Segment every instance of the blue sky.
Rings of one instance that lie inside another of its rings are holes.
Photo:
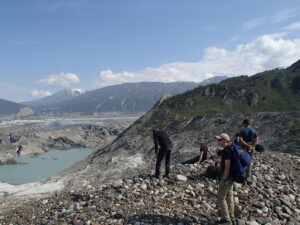
[[[0,0],[0,98],[19,102],[34,99],[51,94],[64,88],[83,88],[89,90],[109,85],[126,82],[155,81],[170,82],[179,80],[199,82],[207,78],[218,75],[227,75],[234,76],[242,74],[250,75],[277,67],[286,67],[300,58],[300,0],[254,0],[250,1],[240,0],[103,0]]]

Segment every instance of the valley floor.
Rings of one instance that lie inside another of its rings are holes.
[[[90,148],[95,150],[104,146],[111,142],[131,124],[136,119],[135,117],[125,118],[89,118],[57,118],[43,119],[21,120],[16,120],[0,121],[0,164],[17,164],[18,160],[13,160],[12,158],[17,156],[16,149],[20,146],[22,146],[21,155],[36,155],[44,153],[52,149],[57,149],[62,150],[80,147]]]

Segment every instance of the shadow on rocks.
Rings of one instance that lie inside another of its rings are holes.
[[[202,176],[204,175],[191,175],[186,177],[190,180],[199,181],[205,181],[204,177]]]
[[[149,224],[157,224],[155,223],[162,224],[177,224],[188,225],[198,223],[202,224],[206,224],[205,221],[199,221],[194,218],[186,219],[188,218],[182,218],[166,216],[162,215],[152,214],[140,214],[136,215],[133,215],[126,218],[124,218],[124,225],[127,224],[140,224],[144,223]],[[116,219],[120,219],[120,216],[119,218]]]
[[[203,174],[195,175],[190,175],[186,177],[190,180],[196,181],[211,182],[213,180],[217,180],[220,178],[217,176],[213,176],[215,175],[210,176],[204,173]]]

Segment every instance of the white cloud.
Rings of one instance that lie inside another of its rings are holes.
[[[275,15],[272,17],[271,18],[273,22],[273,23],[277,23],[288,20],[289,19],[298,15],[299,15],[299,10],[297,9],[285,9],[279,12]]]
[[[245,30],[249,30],[267,23],[277,23],[285,21],[298,15],[299,15],[299,10],[297,9],[285,9],[280,11],[274,15],[261,17],[256,18],[252,20],[246,21],[243,25],[243,29]]]
[[[300,58],[300,39],[291,40],[287,40],[280,38],[275,38],[281,35],[273,35],[260,36],[251,42],[244,44],[237,45],[233,51],[224,48],[212,47],[205,49],[203,58],[199,61],[195,62],[176,62],[162,65],[156,68],[151,67],[138,71],[130,72],[126,71],[118,73],[108,70],[102,71],[100,74],[100,80],[97,86],[104,86],[127,82],[156,81],[164,82],[183,81],[191,81],[200,82],[210,77],[218,75],[229,75],[234,76],[243,74],[250,75],[266,70],[278,67],[287,67]]]
[[[262,18],[258,18],[245,22],[243,25],[243,29],[246,30],[252,29],[263,24],[267,21],[267,18],[265,17],[260,17]]]
[[[46,91],[34,89],[34,90],[31,91],[32,98],[33,97],[37,98],[44,97],[52,95],[52,93],[48,91]]]
[[[280,32],[276,33],[266,34],[272,38],[276,39],[285,37],[286,36],[290,33],[286,32]]]
[[[300,28],[300,21],[298,22],[296,22],[289,25],[283,28],[286,30],[292,31],[293,30],[299,30]]]
[[[63,73],[63,72],[57,75],[49,75],[48,78],[39,80],[35,83],[46,85],[56,86],[63,87],[67,87],[74,83],[79,83],[80,81],[79,77],[75,74],[71,73]]]

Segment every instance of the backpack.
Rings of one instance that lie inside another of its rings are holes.
[[[264,150],[265,150],[263,146],[259,144],[258,143],[255,147],[255,150],[258,152],[264,152]]]
[[[231,150],[233,154],[233,156],[231,162],[231,175],[233,179],[235,182],[244,184],[247,180],[247,176],[246,173],[247,169],[250,165],[251,161],[251,155],[245,151],[238,145],[231,145]]]

